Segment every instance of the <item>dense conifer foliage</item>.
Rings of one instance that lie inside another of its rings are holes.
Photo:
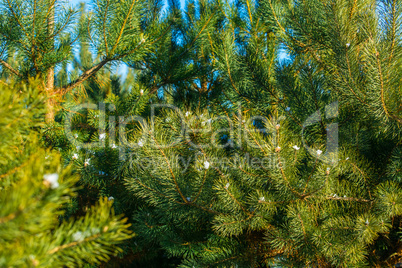
[[[77,195],[77,177],[71,168],[60,164],[60,153],[43,148],[38,137],[38,133],[43,126],[44,107],[43,98],[37,91],[39,84],[32,81],[28,86],[14,84],[10,86],[1,86],[0,114],[2,119],[0,125],[2,141],[0,148],[2,153],[1,162],[0,231],[1,251],[0,266],[5,267],[60,267],[64,265],[72,267],[82,266],[88,263],[100,263],[108,260],[110,255],[123,252],[115,245],[133,236],[126,218],[115,216],[112,206],[114,201],[102,198],[93,206],[87,207],[85,215],[78,217],[72,217],[65,212]]]
[[[38,0],[28,1],[4,0],[0,4],[0,64],[2,91],[0,107],[2,144],[0,187],[0,238],[3,242],[0,262],[7,266],[22,266],[27,263],[43,266],[79,266],[100,263],[104,266],[143,267],[394,267],[402,260],[401,224],[402,208],[402,162],[401,30],[402,2],[397,0],[287,0],[187,1],[183,7],[178,1],[138,0],[95,0],[75,10],[62,1]]]

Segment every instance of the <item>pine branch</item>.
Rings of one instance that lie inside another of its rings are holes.
[[[14,18],[17,22],[21,29],[24,33],[28,39],[30,39],[28,34],[24,27],[19,18],[12,7],[11,4],[10,0],[7,0],[8,6]]]
[[[137,49],[141,47],[143,43],[140,44],[140,45],[133,49],[120,55],[120,56],[114,58],[117,60],[121,59],[125,57],[134,53]],[[164,35],[168,33],[172,25],[171,23],[164,32],[157,38],[148,44],[151,45],[152,45],[159,41]]]
[[[132,10],[136,1],[134,0],[132,0],[132,2],[125,18],[121,27],[119,34],[115,43],[112,49],[111,50],[111,54],[113,54],[117,47],[123,34],[125,27],[130,16]]]
[[[112,60],[108,58],[105,58],[105,59],[98,63],[88,70],[84,72],[81,76],[72,82],[56,91],[53,95],[60,94],[60,95],[64,95],[76,87],[80,85],[88,79],[95,74],[105,65]]]
[[[83,241],[77,242],[79,241],[68,243],[70,244],[66,244],[59,246],[58,246],[48,251],[49,254],[53,254],[61,250],[69,248],[76,246],[80,244],[84,244],[84,243],[92,241],[100,237],[101,235],[102,234],[98,234],[94,235],[84,239]]]
[[[18,73],[20,72],[16,70],[12,67],[6,62],[1,59],[0,60],[0,64],[4,66],[6,68],[11,72],[17,76],[22,78],[24,76],[20,73]]]
[[[348,201],[352,201],[366,203],[370,203],[374,201],[375,200],[369,199],[365,199],[350,197],[338,197],[328,196],[330,197],[326,197],[326,199],[331,200],[335,200]]]
[[[390,113],[387,108],[385,101],[385,90],[384,81],[381,64],[380,59],[380,55],[376,48],[376,57],[378,70],[379,74],[381,90],[381,100],[382,106],[386,115],[391,118],[395,120],[400,123],[402,123],[402,119],[395,115]]]
[[[69,23],[72,16],[73,15],[71,11],[66,19],[66,20],[62,26],[55,32],[50,35],[46,38],[46,41],[53,39],[57,36],[60,35],[61,32],[66,28]]]
[[[88,79],[99,71],[103,66],[112,61],[119,60],[129,55],[134,53],[136,50],[140,48],[143,43],[142,43],[134,49],[113,58],[109,58],[107,57],[99,63],[94,66],[85,72],[78,78],[72,82],[58,90],[53,94],[59,94],[64,95],[76,87],[80,85]],[[152,42],[151,41],[151,45],[155,43],[161,39],[168,31],[172,25],[168,25],[170,26],[156,39]],[[163,83],[163,84],[157,87],[153,87],[149,94],[154,94],[152,93],[156,92],[159,87],[164,85],[168,83]]]
[[[392,35],[391,51],[389,58],[390,59],[392,59],[393,58],[395,45],[396,39],[396,23],[397,17],[396,10],[397,0],[393,0],[392,3]]]
[[[251,8],[250,5],[249,0],[246,0],[248,14],[249,16],[250,23],[252,26],[252,21],[253,23],[252,18]]]
[[[0,217],[0,224],[3,224],[9,221],[14,219],[17,215],[19,213],[12,213],[4,217]]]
[[[177,191],[185,203],[187,203],[189,202],[184,196],[177,182],[176,176],[175,176],[170,164],[169,160],[166,155],[162,149],[159,145],[156,139],[152,133],[150,131],[149,133],[152,137],[157,147],[157,148],[160,152],[164,158],[166,162],[169,169],[170,173],[172,177]]]
[[[109,8],[110,0],[107,0],[106,7],[106,9],[104,13],[103,22],[103,37],[105,45],[105,54],[107,55],[109,54],[107,38],[106,37],[106,22],[108,10]],[[97,1],[98,6],[98,10],[99,8],[100,10],[99,1]],[[89,26],[89,23],[88,24]]]

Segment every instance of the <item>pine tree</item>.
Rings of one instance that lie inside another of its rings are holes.
[[[80,104],[80,101],[84,99],[77,91],[70,95],[69,101],[63,104],[63,108],[57,117],[57,122],[48,125],[44,132],[44,139],[47,145],[61,149],[66,163],[73,162],[77,171],[81,176],[80,183],[84,188],[80,195],[79,205],[83,207],[91,204],[100,196],[113,196],[115,209],[130,217],[138,210],[143,208],[144,204],[141,199],[133,198],[130,192],[124,186],[124,181],[120,175],[126,161],[119,158],[119,154],[125,151],[125,144],[120,144],[121,140],[120,135],[126,136],[129,141],[141,125],[133,121],[122,134],[118,124],[113,125],[108,122],[112,116],[118,121],[118,116],[124,115],[125,117],[142,115],[145,119],[150,113],[150,103],[173,103],[169,96],[179,97],[173,90],[184,82],[193,91],[192,80],[196,80],[199,73],[192,67],[185,71],[183,67],[195,51],[192,44],[198,42],[207,27],[209,32],[212,32],[211,13],[212,8],[200,18],[195,28],[187,38],[188,43],[176,44],[181,35],[176,33],[182,22],[178,19],[177,8],[171,7],[171,14],[167,14],[163,22],[169,30],[155,45],[154,49],[144,57],[143,61],[129,63],[134,69],[134,76],[115,88],[130,88],[123,94],[116,94],[112,91],[106,92],[108,78],[96,79],[102,77],[100,72],[82,84],[87,92],[94,92],[89,96],[97,96],[91,99],[95,104],[105,96],[104,102],[106,106],[105,114],[106,124],[102,130],[98,122],[102,116],[102,112],[82,109],[72,117],[72,135],[78,143],[70,143],[65,135],[63,125],[72,108]],[[146,252],[145,259],[150,259],[156,262],[166,261],[167,258],[160,258],[158,245],[155,250],[150,252],[147,248],[156,246],[151,242],[133,240],[127,247],[127,255],[142,255]],[[89,66],[92,59],[85,45],[88,38],[83,35],[80,39],[81,44],[80,59],[76,60],[76,70],[85,69],[84,63]],[[88,149],[81,144],[104,141],[105,147]],[[158,5],[150,16],[159,16]],[[194,94],[198,103],[201,98],[193,93],[189,92],[185,94]],[[163,95],[159,98],[154,95],[161,92]],[[203,42],[211,46],[203,37]],[[192,105],[190,101],[187,105]],[[74,213],[79,213],[77,209]],[[104,96],[101,91],[105,92]]]
[[[401,261],[401,217],[402,213],[401,162],[400,34],[402,2],[385,0],[329,1],[258,1],[240,0],[235,2],[211,1],[188,1],[182,13],[178,1],[169,1],[167,11],[163,15],[160,1],[144,1],[133,5],[133,13],[142,15],[128,20],[132,26],[122,29],[120,18],[130,10],[132,1],[95,1],[92,13],[82,13],[80,28],[81,55],[75,66],[76,78],[60,73],[58,86],[68,92],[54,122],[41,129],[46,146],[60,150],[64,164],[72,164],[72,170],[80,176],[76,185],[83,187],[65,217],[84,213],[83,208],[93,205],[100,198],[113,197],[113,208],[129,217],[137,236],[124,243],[123,261],[126,265],[151,267],[157,263],[183,267],[268,267],[278,265],[282,267],[392,267]],[[118,82],[113,69],[86,73],[94,67],[105,66],[121,59],[132,69],[128,80]],[[94,91],[89,99],[92,104],[104,98],[104,103],[93,105],[96,109],[74,109],[85,99],[76,88],[78,79],[87,92]],[[126,57],[124,50],[139,43],[142,49]],[[90,43],[96,47],[93,60],[85,43]],[[71,133],[65,133],[64,125],[71,122]],[[170,104],[161,108],[151,104]],[[7,64],[19,65],[10,59]],[[117,88],[126,88],[124,94]]]
[[[147,1],[113,1],[103,0],[94,2],[93,9],[85,19],[77,20],[78,11],[70,7],[66,7],[66,3],[62,1],[46,0],[25,1],[19,0],[5,0],[0,2],[1,23],[0,28],[0,36],[3,49],[0,53],[0,64],[2,71],[14,75],[16,79],[26,80],[31,77],[40,76],[44,82],[43,86],[48,94],[48,123],[53,116],[55,103],[61,101],[66,94],[94,75],[106,65],[118,62],[139,62],[149,50],[152,44],[157,42],[164,34],[168,25],[159,24],[159,17],[142,15],[155,8],[158,4],[147,6]],[[85,36],[91,41],[91,46],[95,49],[99,60],[66,84],[57,88],[48,88],[54,86],[53,80],[54,68],[63,63],[71,57],[73,45],[76,39]],[[14,56],[9,52],[14,52],[20,56],[24,63],[13,67],[8,61]]]
[[[183,267],[214,265],[250,265],[279,263],[286,266],[308,266],[329,267],[392,266],[400,260],[400,202],[401,190],[399,178],[400,147],[399,84],[399,47],[398,38],[400,3],[396,1],[356,1],[350,6],[348,1],[317,1],[280,3],[268,0],[255,3],[237,1],[236,6],[226,6],[227,27],[222,30],[223,42],[216,42],[216,57],[227,101],[222,107],[230,111],[226,123],[214,120],[217,110],[189,110],[181,117],[174,114],[166,114],[143,125],[141,135],[134,139],[141,146],[132,152],[132,158],[124,173],[130,190],[150,205],[149,209],[140,211],[135,218],[138,233],[147,240],[153,239],[171,255],[184,258]],[[281,64],[278,59],[278,51],[282,44],[290,54],[290,60]],[[209,142],[214,140],[227,148],[198,148],[191,145]],[[242,132],[211,134],[230,127],[231,123]],[[339,120],[339,148],[334,148],[336,128],[334,118]],[[210,127],[208,134],[196,130]],[[144,158],[153,165],[141,165]],[[233,113],[240,107],[245,113]],[[248,156],[252,163],[243,165]],[[268,160],[270,165],[266,166],[261,160]],[[228,163],[222,167],[222,162],[226,158]],[[165,149],[164,144],[174,144]]]
[[[38,137],[38,129],[43,128],[44,104],[44,98],[37,92],[38,82],[31,82],[31,85],[13,84],[9,86],[1,86],[0,114],[1,114],[0,130],[2,141],[0,148],[1,153],[0,200],[1,205],[0,214],[0,267],[25,267],[29,266],[50,267],[66,266],[71,267],[81,267],[87,264],[96,264],[108,260],[110,255],[118,254],[122,250],[116,245],[132,236],[127,219],[120,216],[115,216],[112,207],[113,201],[106,198],[102,199],[95,205],[87,209],[84,216],[77,218],[62,219],[65,211],[70,205],[77,192],[76,184],[77,178],[73,173],[71,167],[64,167],[60,162],[60,154],[54,151],[42,149]]]

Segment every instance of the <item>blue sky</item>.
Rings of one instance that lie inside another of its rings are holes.
[[[73,5],[76,5],[81,2],[86,2],[87,3],[90,1],[88,0],[72,0],[68,1]]]

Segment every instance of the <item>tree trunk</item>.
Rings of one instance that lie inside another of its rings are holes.
[[[46,77],[46,85],[45,89],[47,93],[48,98],[47,101],[47,107],[46,122],[51,123],[54,119],[54,100],[52,95],[54,88],[54,66],[51,66],[47,72]],[[51,36],[54,34],[55,12],[55,3],[53,2],[51,7],[50,16],[49,14],[47,25],[48,35]],[[50,40],[52,48],[54,48],[54,38],[50,38],[52,39]]]

